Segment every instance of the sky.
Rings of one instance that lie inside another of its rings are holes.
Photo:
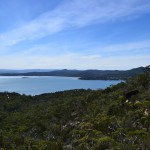
[[[89,69],[112,70],[114,69],[123,70],[150,65],[150,0],[0,0],[0,69],[78,69],[82,70]]]

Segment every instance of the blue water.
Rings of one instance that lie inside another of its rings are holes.
[[[96,80],[78,80],[78,78],[74,77],[51,77],[45,76],[47,77],[30,77],[26,78],[20,77],[0,77],[0,92],[8,91],[9,92],[16,92],[21,94],[34,95],[38,95],[38,94],[54,92],[67,90],[76,89],[94,89],[92,90],[101,89],[106,89],[104,88],[111,86],[109,85],[114,85],[122,81],[114,81]]]

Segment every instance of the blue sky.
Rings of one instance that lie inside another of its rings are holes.
[[[11,69],[32,69],[34,68],[61,69],[65,68],[70,69],[130,69],[136,67],[150,65],[150,0],[71,0],[0,0],[0,68]]]

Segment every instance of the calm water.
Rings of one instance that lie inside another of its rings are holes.
[[[103,89],[111,85],[117,84],[118,83],[122,81],[113,81],[95,80],[78,80],[78,78],[72,77],[30,77],[26,78],[20,77],[0,77],[0,92],[8,91],[9,92],[16,92],[22,94],[36,95],[39,94],[52,92],[68,90],[73,89],[87,89],[89,88],[94,90],[99,89]]]

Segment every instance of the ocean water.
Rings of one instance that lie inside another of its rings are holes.
[[[23,77],[19,76],[7,77],[1,76],[0,79],[0,92],[5,92],[3,91],[12,92],[16,92],[22,94],[32,95],[36,95],[44,93],[48,93],[60,91],[76,89],[94,89],[92,90],[100,89],[104,89],[112,85],[118,84],[118,83],[122,81],[110,80],[106,80],[108,81],[102,80],[79,80],[78,78],[74,77],[52,77],[48,76],[40,77],[35,76],[29,77]]]

